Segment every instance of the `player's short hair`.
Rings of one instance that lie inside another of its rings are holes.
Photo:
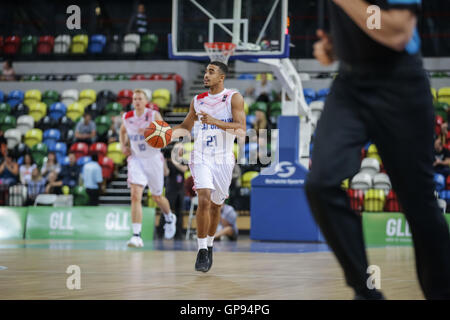
[[[213,65],[218,66],[221,72],[226,76],[228,72],[228,66],[225,64],[219,61],[211,61],[209,64]]]
[[[149,97],[148,97],[146,92],[142,89],[136,89],[133,91],[133,95],[139,93],[143,94],[148,101],[149,99]]]

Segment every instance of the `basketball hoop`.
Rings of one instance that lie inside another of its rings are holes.
[[[210,58],[211,61],[218,61],[227,64],[230,57],[234,52],[236,48],[236,44],[235,44],[228,42],[205,42],[204,45],[205,50]]]

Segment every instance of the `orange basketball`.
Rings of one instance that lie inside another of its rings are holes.
[[[172,130],[169,124],[164,121],[160,120],[154,120],[150,125],[144,132],[145,140],[151,147],[156,148],[162,148],[169,144],[171,140],[172,134]]]

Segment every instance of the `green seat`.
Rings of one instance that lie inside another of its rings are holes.
[[[256,111],[258,110],[263,112],[267,112],[267,103],[263,102],[259,101],[261,102],[256,102],[250,106],[250,108],[249,113],[252,114]]]
[[[96,127],[96,131],[99,136],[102,136],[106,134],[110,128],[111,126],[111,119],[109,116],[103,115],[98,117],[95,120]]]
[[[54,90],[48,90],[44,92],[42,98],[42,102],[44,102],[47,106],[51,106],[54,103],[58,102],[60,97],[58,92]]]
[[[109,80],[109,79],[108,75],[106,75],[102,74],[104,75],[99,75],[94,79],[97,81],[105,81]]]
[[[439,102],[434,102],[434,106],[435,112],[436,115],[440,115],[443,119],[445,123],[447,120],[447,112],[449,107],[447,103]]]
[[[7,115],[11,113],[11,108],[9,104],[7,103],[0,103],[0,115]]]
[[[111,102],[106,105],[105,114],[110,117],[114,116],[118,116],[123,109],[122,105],[120,103],[116,102]]]
[[[47,155],[48,151],[47,146],[43,143],[36,143],[31,149],[31,154],[34,160],[39,167],[42,167],[44,159]]]
[[[37,44],[37,40],[38,40],[36,36],[32,36],[30,35],[22,38],[21,43],[20,49],[20,53],[26,55],[33,54],[35,50]]]
[[[113,80],[118,81],[126,81],[130,80],[130,76],[122,74],[117,74],[119,75],[115,75]]]
[[[139,52],[144,53],[151,53],[155,51],[158,41],[158,37],[154,34],[149,34],[141,36],[141,42],[139,50]]]
[[[270,105],[270,110],[271,114],[275,112],[276,114],[277,112],[281,113],[282,107],[281,102],[272,102]]]
[[[84,206],[88,205],[89,201],[89,197],[86,191],[85,187],[81,186],[76,186],[73,190],[74,206]]]
[[[7,116],[4,116],[0,123],[0,131],[1,129],[4,133],[5,132],[10,129],[15,128],[16,128],[16,118],[10,115],[5,115]]]

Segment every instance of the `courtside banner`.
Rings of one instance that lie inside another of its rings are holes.
[[[24,239],[25,226],[27,214],[27,207],[0,207],[0,240],[7,239]]]
[[[127,240],[132,235],[131,218],[131,208],[127,206],[123,207],[119,206],[113,207],[94,206],[92,207],[29,207],[26,226],[26,239],[72,239],[95,240]],[[153,240],[155,213],[155,209],[143,207],[143,216],[142,235],[143,240]]]
[[[375,213],[363,212],[363,228],[365,241],[367,246],[411,245],[413,244],[411,230],[403,214],[401,213]],[[450,214],[445,214],[446,221],[450,226]]]

